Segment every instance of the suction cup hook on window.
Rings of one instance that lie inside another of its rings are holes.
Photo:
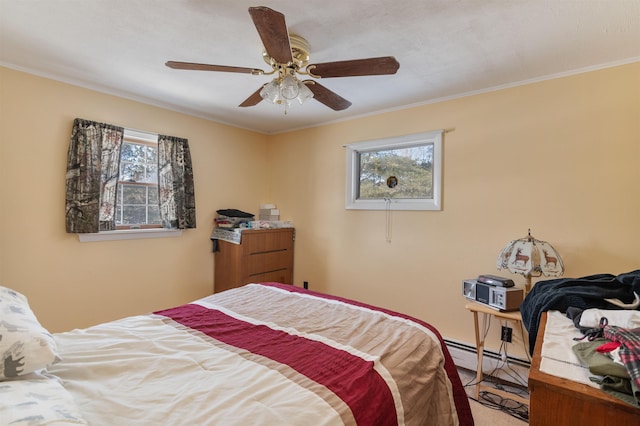
[[[392,189],[396,187],[398,185],[398,181],[397,177],[393,176],[389,176],[386,181],[387,186]]]

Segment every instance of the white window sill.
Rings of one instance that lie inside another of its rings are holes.
[[[105,231],[97,233],[82,233],[78,234],[80,242],[92,242],[103,241],[120,240],[137,239],[158,238],[177,237],[182,234],[182,230],[173,230],[156,228],[154,229],[137,229],[125,230]]]

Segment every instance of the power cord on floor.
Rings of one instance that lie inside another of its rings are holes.
[[[523,421],[529,422],[529,408],[527,405],[509,398],[505,398],[501,396],[491,393],[491,391],[480,391],[479,400],[469,395],[468,398],[488,408],[503,411],[511,416]],[[510,389],[507,389],[499,383],[493,381],[493,385],[498,389],[506,391],[517,395],[520,394]],[[475,386],[474,380],[472,380],[463,386],[471,386]]]
[[[491,393],[490,391],[481,391],[479,394],[479,400],[470,396],[469,398],[488,408],[502,411],[517,419],[528,422],[529,414],[527,405],[514,400]],[[482,382],[491,383],[495,388],[517,395],[525,397],[529,394],[527,391],[519,386],[512,386],[490,375],[484,375]],[[464,388],[477,385],[476,377],[472,377],[463,385]],[[496,368],[490,373],[492,374],[503,368]]]
[[[485,375],[483,381],[492,384],[495,388],[509,392],[521,396],[526,397],[530,394],[527,389],[523,383],[517,380],[522,378],[516,373],[516,377],[512,374],[511,374],[502,367],[498,367],[489,373]],[[513,385],[501,379],[497,378],[500,371],[505,375],[511,378]]]
[[[481,382],[477,381],[476,376],[471,377],[467,382],[463,384],[464,388],[477,385],[478,383],[484,382],[492,384],[496,388],[502,390],[524,397],[528,397],[529,393],[526,387],[526,382],[515,370],[512,375],[501,366],[498,366],[490,372],[484,374]],[[511,378],[513,385],[501,379],[497,378],[500,371]],[[508,363],[508,362],[504,364],[511,370],[512,370]]]
[[[508,398],[506,398],[493,394],[488,391],[481,391],[479,395],[479,400],[469,397],[471,399],[488,408],[502,411],[520,420],[528,422],[529,418],[529,414],[527,405],[521,403]]]

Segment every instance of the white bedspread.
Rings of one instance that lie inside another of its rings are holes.
[[[54,335],[62,360],[49,369],[50,373],[62,379],[64,386],[73,396],[84,418],[92,425],[310,425],[363,424],[450,425],[471,423],[471,412],[455,367],[437,331],[429,325],[407,317],[352,302],[278,284],[250,285],[216,294],[190,304],[147,315],[140,315],[87,328]]]
[[[164,323],[161,318],[149,316],[136,316],[98,326],[85,331],[57,334],[56,339],[59,347],[64,348],[63,362],[51,369],[52,373],[64,378],[65,387],[72,393],[86,418],[96,425],[110,425],[117,418],[127,419],[133,424],[159,425],[204,424],[246,425],[246,418],[255,418],[255,424],[286,425],[304,405],[315,407],[308,415],[309,424],[326,425],[341,423],[338,414],[314,394],[290,381],[280,380],[279,373],[255,363],[247,363],[241,356],[210,344],[195,336],[185,340],[185,333]],[[207,404],[197,404],[198,412],[193,412],[193,399],[207,400]],[[128,373],[126,382],[118,374],[125,366]],[[122,332],[131,328],[137,333],[128,335]],[[238,389],[242,389],[245,399],[237,397]],[[97,352],[94,345],[101,340],[101,350]],[[107,404],[102,400],[106,394],[111,402]],[[247,405],[246,400],[256,400],[255,404]],[[164,408],[160,413],[157,409],[159,402]],[[276,412],[265,407],[279,407]],[[145,335],[147,340],[140,340],[139,335]],[[297,399],[289,398],[294,393]]]

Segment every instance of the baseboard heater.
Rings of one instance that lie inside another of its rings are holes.
[[[485,376],[491,374],[495,377],[499,378],[508,382],[526,386],[527,384],[530,365],[529,360],[508,356],[503,362],[503,355],[497,352],[485,349],[483,355],[483,369]],[[451,339],[444,339],[450,353],[456,366],[473,371],[477,371],[477,350],[475,346]]]

